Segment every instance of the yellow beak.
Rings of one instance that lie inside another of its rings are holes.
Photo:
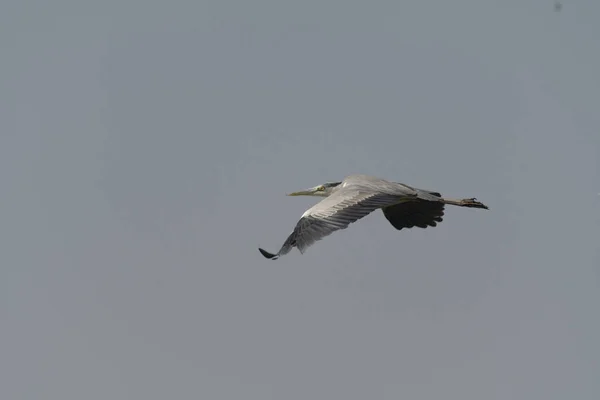
[[[293,192],[286,195],[288,196],[309,196],[314,194],[314,189],[309,189],[311,190],[306,190],[295,192]]]

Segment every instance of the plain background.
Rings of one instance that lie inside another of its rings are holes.
[[[7,400],[128,399],[499,399],[600,399],[600,163],[600,1],[564,1],[561,13],[547,0],[315,1],[4,1],[0,7],[0,272],[0,397]],[[316,199],[284,197],[285,193],[340,179],[351,173],[365,173],[458,197],[476,197],[490,206],[490,211],[448,208],[444,222],[434,229],[395,231],[378,212],[312,246],[303,256],[295,251],[275,262],[263,259],[257,246],[276,252],[300,216]]]

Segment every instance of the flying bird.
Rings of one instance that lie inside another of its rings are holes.
[[[395,229],[435,227],[443,218],[445,205],[486,209],[489,208],[474,198],[462,199],[443,198],[440,193],[416,188],[400,183],[393,182],[366,175],[350,175],[340,182],[329,182],[309,189],[288,194],[288,196],[308,196],[325,197],[321,201],[309,209],[303,214],[293,230],[277,253],[271,253],[261,248],[258,249],[264,257],[274,260],[288,253],[295,247],[302,253],[311,245],[336,231],[345,229],[351,224],[380,208],[385,217]]]

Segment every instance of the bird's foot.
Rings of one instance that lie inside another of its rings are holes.
[[[465,207],[476,208],[489,209],[487,206],[480,202],[475,198],[468,198],[470,199],[465,199],[461,200],[461,206]]]

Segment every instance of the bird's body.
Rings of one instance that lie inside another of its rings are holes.
[[[458,206],[488,209],[489,208],[473,199],[454,200],[441,197],[440,193],[416,188],[406,185],[366,175],[350,175],[341,182],[326,183],[307,190],[290,194],[292,196],[304,195],[326,197],[305,212],[301,217],[292,233],[288,237],[277,254],[273,254],[259,248],[262,255],[270,259],[276,259],[286,254],[295,246],[302,253],[315,242],[338,230],[345,229],[352,223],[381,208],[385,217],[398,231],[404,228],[436,226],[441,221],[444,214],[444,205],[449,204]]]

